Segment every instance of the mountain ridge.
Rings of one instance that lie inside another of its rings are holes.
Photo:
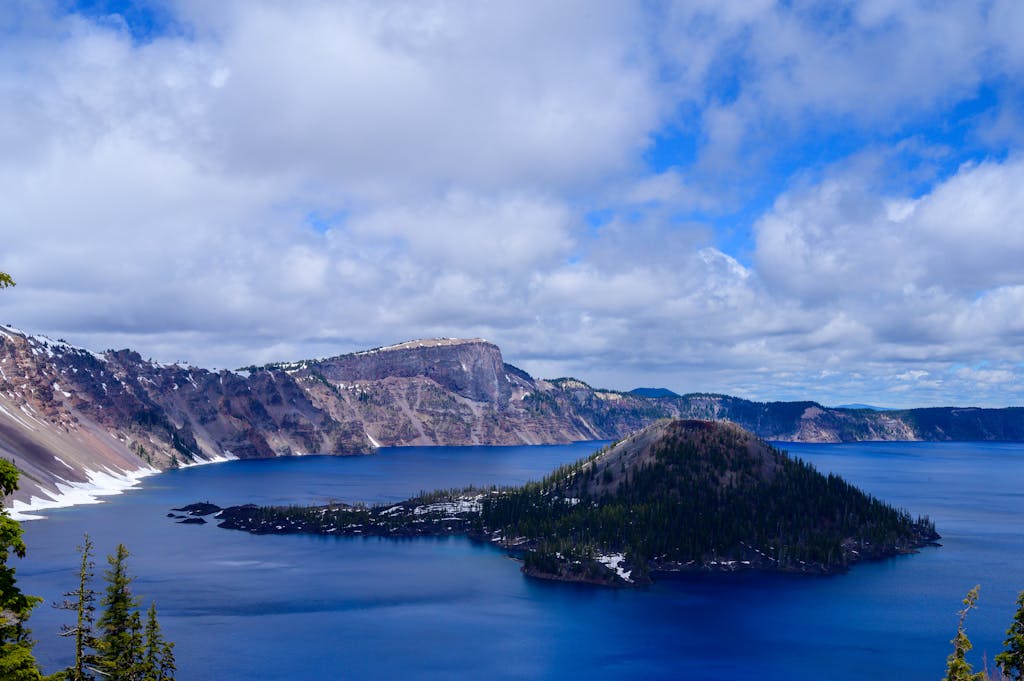
[[[832,409],[813,402],[758,402],[707,393],[652,397],[593,387],[578,378],[537,379],[505,361],[498,346],[482,339],[430,339],[406,342],[362,352],[228,371],[153,362],[128,349],[99,353],[4,327],[0,328],[0,455],[13,459],[24,475],[14,505],[39,508],[122,484],[163,469],[231,458],[261,458],[315,453],[337,455],[368,454],[380,446],[552,444],[583,440],[616,440],[662,417],[734,421],[765,439],[816,442],[880,440],[987,440],[1024,441],[1024,409],[933,408],[878,412]]]

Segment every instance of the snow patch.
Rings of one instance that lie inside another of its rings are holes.
[[[363,356],[372,355],[381,352],[410,349],[451,346],[478,343],[488,343],[485,339],[479,338],[467,339],[445,338],[436,338],[434,339],[423,339],[413,340],[401,343],[353,353],[354,356]]]
[[[368,438],[372,445],[376,448],[380,448],[381,444],[371,435],[367,432],[365,432],[366,437]]]
[[[631,571],[623,569],[621,565],[626,556],[620,553],[598,556],[596,560],[615,572],[621,578],[625,581],[632,583],[631,576]]]
[[[424,506],[417,506],[414,510],[414,515],[420,515],[435,512],[441,512],[450,515],[460,513],[479,512],[483,509],[479,501],[466,499],[461,499],[454,502],[445,502],[432,504]]]
[[[236,460],[240,457],[238,457],[229,451],[225,451],[222,455],[213,457],[208,459],[201,459],[192,461],[184,464],[180,464],[178,468],[189,468],[199,466]]]
[[[48,425],[34,416],[34,414],[39,414],[30,404],[26,403],[20,406],[21,411],[31,420],[45,428]]]
[[[32,496],[27,503],[16,499],[7,513],[14,519],[20,521],[44,519],[45,516],[38,515],[33,512],[57,508],[62,508],[79,505],[103,503],[99,497],[115,495],[137,486],[142,479],[162,472],[155,468],[148,466],[134,471],[122,471],[105,469],[97,471],[88,470],[84,471],[88,482],[78,482],[62,480],[56,483],[56,491],[40,490],[45,497]],[[239,458],[227,450],[222,455],[203,460],[183,464],[180,468],[185,468],[234,460]],[[73,470],[71,466],[59,458],[55,457],[61,464]]]
[[[73,467],[60,458],[54,455],[54,459],[59,463],[63,465],[73,471],[75,470]]]
[[[145,467],[134,471],[88,470],[84,471],[87,481],[83,482],[62,481],[56,483],[56,491],[42,491],[49,499],[32,496],[27,503],[16,499],[7,513],[14,519],[20,521],[44,519],[32,512],[56,508],[62,508],[77,505],[103,503],[99,497],[119,494],[138,485],[140,479],[159,473],[157,468]]]
[[[4,414],[13,420],[20,425],[29,430],[35,430],[35,428],[11,412],[6,409],[3,405],[0,405],[0,413]]]

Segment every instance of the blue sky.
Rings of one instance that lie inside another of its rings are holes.
[[[427,336],[482,336],[502,346],[506,359],[539,376],[576,375],[596,385],[626,389],[645,384],[758,398],[907,406],[945,404],[999,406],[1024,403],[1024,156],[1024,5],[1016,1],[682,2],[499,2],[25,1],[0,6],[0,267],[20,282],[0,299],[6,322],[93,348],[132,347],[155,359],[221,367],[333,354]]]

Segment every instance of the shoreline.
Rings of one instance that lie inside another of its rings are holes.
[[[309,507],[260,506],[249,504],[221,507],[209,502],[200,502],[170,510],[184,515],[167,514],[178,523],[198,523],[197,517],[212,516],[218,528],[246,532],[256,535],[286,535],[297,534],[342,537],[379,537],[391,539],[448,536],[460,536],[518,555],[523,561],[522,572],[532,578],[597,585],[616,588],[648,586],[654,574],[730,573],[748,571],[808,575],[831,575],[846,573],[856,564],[883,560],[917,552],[927,546],[940,546],[940,536],[926,526],[915,524],[913,537],[889,547],[871,547],[846,541],[840,558],[830,563],[799,560],[783,563],[754,549],[745,553],[743,558],[695,558],[687,561],[647,560],[638,565],[627,561],[625,551],[605,546],[600,553],[587,557],[542,551],[542,540],[523,537],[505,537],[500,530],[482,525],[480,502],[484,492],[437,500],[417,498],[389,505],[353,506],[342,503]]]
[[[118,495],[138,487],[143,479],[163,473],[163,470],[148,465],[131,471],[112,470],[106,467],[100,470],[84,470],[86,482],[62,481],[56,483],[56,491],[38,490],[43,496],[31,495],[28,502],[16,499],[5,510],[12,519],[21,522],[47,519],[46,515],[39,515],[40,512],[69,507],[105,503],[102,497]],[[182,464],[177,468],[181,469],[236,460],[239,458],[227,453],[210,459]]]
[[[38,490],[47,497],[30,496],[29,501],[16,500],[6,509],[9,517],[20,522],[35,520],[44,520],[46,516],[35,514],[40,511],[83,505],[103,503],[101,497],[117,495],[136,487],[142,479],[161,473],[159,469],[148,466],[133,471],[99,470],[84,470],[87,482],[60,481],[56,483],[56,491]]]

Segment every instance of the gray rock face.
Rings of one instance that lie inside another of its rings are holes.
[[[430,341],[415,341],[385,348],[310,362],[309,367],[334,383],[353,383],[361,381],[379,381],[389,378],[428,378],[445,390],[474,401],[490,404],[500,411],[505,409],[511,395],[511,380],[505,369],[499,347],[480,339],[465,340],[439,339]]]

